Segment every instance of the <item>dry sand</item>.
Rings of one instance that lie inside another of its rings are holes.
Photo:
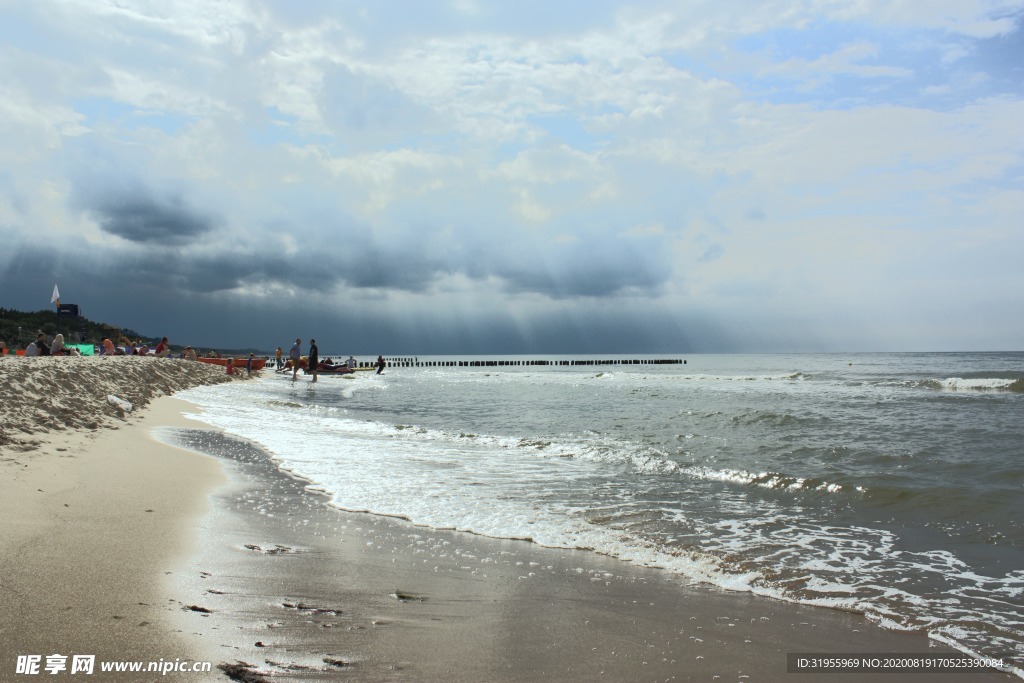
[[[18,655],[95,655],[98,660],[191,659],[191,644],[174,633],[176,626],[166,615],[181,608],[169,600],[164,573],[195,547],[194,527],[212,489],[224,480],[222,467],[212,460],[156,442],[148,435],[152,425],[190,423],[181,416],[181,402],[166,396],[179,389],[226,380],[224,372],[209,365],[153,358],[7,358],[0,360],[0,682],[14,679]],[[106,401],[109,393],[133,403],[128,414]],[[118,680],[133,680],[123,673]],[[104,680],[98,672],[92,680]]]
[[[33,451],[46,434],[76,430],[86,431],[121,426],[127,412],[107,398],[113,396],[131,404],[128,415],[144,407],[152,400],[191,387],[228,381],[241,375],[227,376],[224,368],[210,364],[151,357],[26,357],[2,356],[0,362],[0,446],[8,451]]]
[[[727,681],[900,681],[908,676],[786,674],[786,652],[936,652],[923,635],[883,631],[857,615],[683,585],[670,574],[587,553],[421,528],[400,520],[337,511],[301,481],[282,473],[260,448],[182,418],[189,405],[165,395],[185,387],[227,379],[218,369],[178,360],[81,358],[0,360],[2,437],[0,448],[0,680],[33,679],[14,675],[17,655],[92,654],[99,660],[195,660],[244,665],[250,680],[559,681]],[[227,680],[216,667],[211,674],[97,674],[85,680]],[[913,675],[913,681],[1008,681],[1008,675]],[[150,408],[123,416],[105,400],[109,393]]]

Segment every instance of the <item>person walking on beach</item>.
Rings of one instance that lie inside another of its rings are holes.
[[[386,366],[386,364],[382,356],[379,355],[376,364],[377,370],[375,374],[381,374]]]
[[[318,355],[318,348],[316,344],[315,339],[311,339],[307,365],[307,371],[311,370],[313,375],[312,382],[317,382],[318,376],[318,366],[319,362]]]
[[[293,374],[293,381],[297,379],[297,373],[301,358],[301,338],[297,338],[295,343],[291,348],[289,352],[289,357],[292,364]]]

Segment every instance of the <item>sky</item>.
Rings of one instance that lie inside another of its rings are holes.
[[[48,309],[53,285],[87,317],[198,346],[275,348],[315,336],[322,352],[363,355],[1023,350],[1024,342],[1024,0],[887,0],[485,1],[0,0],[0,308]]]

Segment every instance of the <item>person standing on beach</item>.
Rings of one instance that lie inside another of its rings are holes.
[[[297,338],[295,343],[291,348],[289,352],[289,357],[292,364],[293,374],[293,381],[297,379],[297,373],[301,358],[301,338]]]
[[[386,364],[382,356],[379,355],[376,363],[377,369],[376,374],[382,374]]]
[[[311,370],[313,375],[312,382],[317,382],[318,376],[318,366],[319,362],[318,355],[318,348],[316,344],[315,339],[311,339],[307,365],[307,371]]]
[[[279,345],[276,350],[275,356],[276,364],[276,371],[280,372],[279,371],[283,369],[283,363],[282,356],[283,354],[282,349]]]

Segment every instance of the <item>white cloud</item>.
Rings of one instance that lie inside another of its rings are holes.
[[[381,302],[397,317],[415,307],[424,327],[441,296],[483,309],[516,307],[517,330],[569,314],[582,328],[600,306],[627,303],[670,319],[700,312],[741,336],[753,314],[839,328],[859,329],[869,341],[872,310],[890,322],[931,295],[963,307],[995,285],[1024,291],[1019,268],[1001,259],[985,262],[981,253],[1020,247],[1023,98],[1013,85],[981,70],[991,38],[1015,31],[1024,2],[776,1],[741,4],[708,2],[555,6],[538,26],[509,21],[506,7],[481,1],[419,7],[417,16],[385,22],[377,5],[338,8],[251,3],[34,3],[0,8],[0,21],[30,27],[0,51],[0,238],[37,229],[47,235],[83,236],[100,264],[144,257],[130,240],[146,241],[161,225],[183,244],[175,258],[152,262],[187,285],[192,279],[236,302],[258,287],[265,305],[302,297],[318,281],[323,301]],[[935,277],[928,264],[953,262],[964,251],[955,286]]]
[[[799,59],[790,59],[784,62],[773,64],[762,69],[764,75],[784,76],[799,79],[830,78],[835,75],[847,74],[865,78],[907,78],[913,75],[913,70],[904,67],[864,64],[863,62],[876,58],[880,49],[874,43],[859,43],[843,46],[836,51],[813,60]]]
[[[565,144],[552,147],[538,148],[527,150],[517,155],[513,160],[498,164],[493,171],[487,171],[481,176],[486,180],[495,179],[501,181],[532,185],[536,184],[547,185],[585,179],[593,179],[599,172],[600,161],[597,156],[575,150]]]
[[[1017,25],[1015,17],[1024,11],[1024,4],[1019,0],[934,0],[924,3],[913,0],[857,0],[853,2],[834,2],[827,0],[823,4],[828,15],[836,19],[860,21],[877,25],[937,29],[948,33],[968,36],[974,38],[988,38],[1006,34],[1015,30]]]

